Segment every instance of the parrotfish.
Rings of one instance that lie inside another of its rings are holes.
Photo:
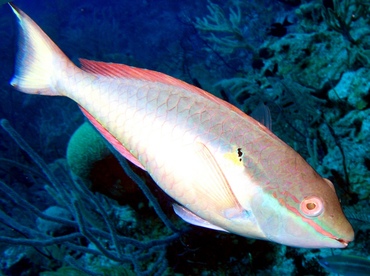
[[[290,246],[309,248],[344,248],[354,237],[353,229],[343,213],[333,185],[330,181],[321,177],[301,156],[263,125],[232,105],[201,89],[159,72],[131,67],[123,64],[107,63],[81,59],[81,68],[74,65],[34,21],[18,8],[11,4],[19,25],[20,36],[14,76],[11,81],[12,86],[23,93],[68,97],[77,103],[84,114],[113,147],[121,154],[137,166],[147,171],[160,188],[177,202],[174,206],[175,213],[191,224],[232,233],[247,237],[266,240]]]
[[[319,264],[326,270],[337,275],[354,276],[369,276],[370,266],[370,259],[365,257],[358,256],[352,255],[332,255],[334,256],[329,256],[318,260]]]

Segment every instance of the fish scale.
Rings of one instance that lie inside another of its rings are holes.
[[[156,86],[152,88],[141,83],[136,87],[131,83],[129,93],[122,93],[125,80],[116,81],[115,78],[99,76],[99,85],[97,89],[91,85],[89,91],[85,89],[76,89],[84,92],[79,96],[74,93],[74,100],[86,109],[105,129],[109,129],[111,134],[124,144],[140,161],[146,169],[162,188],[181,203],[187,205],[194,200],[194,195],[179,188],[174,190],[173,186],[182,187],[172,176],[171,181],[162,177],[162,167],[165,167],[166,159],[161,163],[158,157],[163,151],[163,147],[168,147],[174,150],[181,148],[198,140],[202,142],[214,153],[220,152],[219,156],[229,151],[232,146],[230,140],[236,141],[235,136],[245,140],[249,138],[234,130],[250,129],[256,126],[248,126],[240,116],[234,113],[228,113],[226,108],[209,101],[205,101],[202,96],[191,94],[185,90],[172,87],[165,88]],[[109,116],[105,116],[105,107],[98,109],[91,106],[97,103],[101,104],[106,86],[110,88],[110,94],[120,94],[115,99],[114,104],[109,107]],[[178,109],[168,108],[165,102],[172,97],[180,104]],[[125,122],[118,122],[114,120],[125,110],[131,110],[125,112]],[[201,115],[202,111],[205,117],[212,118],[207,125],[202,124]],[[173,175],[172,170],[164,175]],[[130,143],[133,141],[140,141],[135,144]],[[148,163],[148,159],[156,162]],[[81,80],[81,86],[86,87]],[[72,86],[69,82],[65,86]],[[86,94],[91,96],[86,99]],[[239,124],[239,129],[234,127]],[[136,89],[140,93],[134,93]],[[182,196],[186,194],[189,198]],[[193,207],[199,209],[201,207]]]
[[[319,176],[302,157],[265,127],[230,104],[198,88],[159,72],[131,67],[119,64],[80,60],[81,68],[76,67],[38,26],[21,10],[10,4],[18,20],[20,35],[15,74],[10,83],[19,91],[32,94],[67,96],[79,104],[84,114],[115,149],[134,164],[147,171],[161,188],[178,203],[174,205],[174,211],[184,220],[195,225],[233,233],[248,237],[267,240],[291,246],[313,248],[344,248],[354,237],[353,230],[343,213],[333,186],[330,181]],[[271,121],[266,116],[266,123]]]

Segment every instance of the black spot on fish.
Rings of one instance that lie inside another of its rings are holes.
[[[240,163],[242,160],[242,158],[244,154],[242,151],[242,148],[238,148],[237,151]]]

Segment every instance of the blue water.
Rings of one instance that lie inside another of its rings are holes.
[[[74,132],[85,120],[77,105],[67,98],[27,95],[16,91],[8,84],[13,74],[17,42],[15,17],[7,5],[0,6],[0,118],[5,118],[37,154],[48,164],[47,168],[23,149],[2,128],[0,132],[0,180],[12,189],[12,193],[0,188],[0,269],[4,275],[34,275],[57,271],[64,275],[328,275],[315,259],[333,254],[369,256],[370,192],[370,160],[368,155],[370,127],[369,117],[370,101],[366,77],[357,79],[365,88],[352,88],[359,96],[345,96],[341,102],[331,96],[343,74],[369,68],[366,60],[368,41],[356,33],[357,28],[366,30],[367,25],[360,20],[348,24],[349,34],[357,39],[355,43],[340,30],[328,28],[320,10],[330,8],[330,1],[324,1],[328,7],[315,8],[302,15],[311,2],[302,4],[298,1],[244,1],[240,8],[242,19],[237,30],[219,32],[214,30],[202,31],[195,23],[197,18],[205,18],[211,14],[206,1],[145,0],[141,1],[83,1],[15,1],[16,5],[29,15],[76,64],[79,58],[121,63],[162,72],[201,87],[230,102],[249,114],[261,101],[269,106],[273,117],[273,131],[302,155],[323,175],[332,181],[356,233],[356,240],[343,250],[316,250],[298,249],[191,226],[181,221],[172,211],[172,201],[158,189],[149,176],[133,168],[150,189],[164,212],[166,222],[170,221],[179,232],[165,226],[136,184],[128,178],[112,155],[95,164],[86,181],[91,189],[74,184],[65,161],[68,142]],[[339,54],[327,57],[320,55],[320,51],[328,55],[338,49],[332,41],[339,41],[353,53],[357,51],[363,56],[354,54],[343,66],[335,67]],[[214,1],[229,20],[231,14],[237,14],[236,1]],[[42,222],[40,213],[31,210],[34,206],[41,212],[48,209],[52,218],[64,217],[64,222]],[[304,35],[317,35],[309,46],[299,46]],[[238,86],[218,82],[238,77],[246,81]],[[331,45],[333,51],[317,50],[322,45]],[[224,42],[218,43],[209,38],[211,34]],[[320,82],[322,75],[327,76],[327,80]],[[330,71],[331,66],[337,68],[337,72]],[[67,237],[58,243],[57,237]],[[319,64],[327,58],[328,64]],[[154,242],[149,247],[145,242]]]

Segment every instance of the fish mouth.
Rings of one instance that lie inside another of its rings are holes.
[[[342,247],[347,247],[349,242],[350,242],[350,241],[339,238],[334,239],[336,240],[342,244],[344,246]]]

